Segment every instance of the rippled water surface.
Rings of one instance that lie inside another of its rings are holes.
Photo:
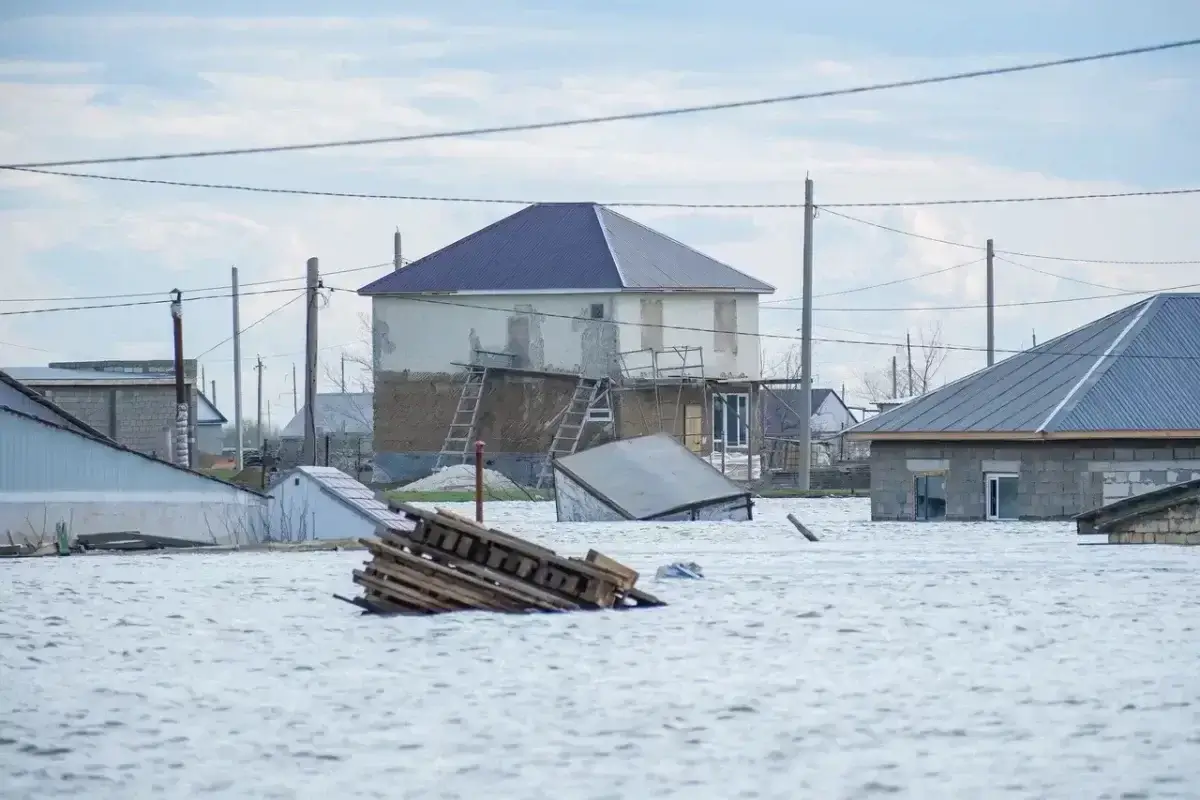
[[[556,525],[550,504],[493,504],[489,521],[576,555],[591,545],[644,571],[644,585],[672,605],[644,612],[521,616],[463,614],[421,619],[366,618],[330,595],[354,593],[349,574],[365,553],[102,556],[0,562],[0,798],[60,797],[501,798],[1200,797],[1200,548],[1078,546],[1068,524],[938,525],[870,524],[862,500],[762,501],[759,522],[743,525]],[[654,567],[679,558],[700,562],[709,577],[701,582],[657,582]],[[825,538],[806,544],[782,518],[794,510]]]

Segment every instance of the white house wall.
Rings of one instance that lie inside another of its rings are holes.
[[[662,347],[702,347],[706,376],[759,378],[758,296],[742,294],[640,293],[603,294],[581,293],[577,294],[488,295],[459,294],[418,299],[377,296],[373,301],[374,354],[376,371],[433,374],[457,371],[454,364],[470,363],[476,349],[498,353],[523,351],[528,359],[517,366],[601,375],[611,372],[615,353],[642,350],[642,299],[662,300]],[[717,300],[734,300],[736,311],[736,351],[718,352],[714,305]],[[597,320],[590,317],[592,304],[603,304],[606,319]],[[518,344],[528,328],[528,348]]]
[[[855,424],[849,413],[837,400],[832,394],[827,394],[820,406],[812,416],[811,427],[813,431],[828,432],[838,432]]]
[[[270,490],[269,511],[269,530],[271,538],[280,541],[306,541],[316,539],[355,539],[375,536],[375,523],[349,508],[322,488],[315,480],[298,472],[292,472]]]
[[[756,380],[760,377],[759,308],[757,296],[748,294],[655,293],[651,294],[622,294],[617,297],[617,319],[631,323],[641,323],[643,299],[662,300],[662,338],[664,349],[675,347],[701,347],[706,377],[743,377]],[[717,351],[718,339],[715,329],[715,303],[719,300],[734,300],[736,311],[736,353],[729,349],[724,352]],[[644,346],[641,326],[633,324],[620,326],[620,351],[625,352],[641,350]]]
[[[135,532],[216,544],[257,542],[266,504],[261,496],[41,422],[0,411],[0,542],[53,542],[56,522],[67,523],[72,538],[83,533]]]

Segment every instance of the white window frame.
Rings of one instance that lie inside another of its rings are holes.
[[[1019,485],[1019,474],[1008,472],[990,472],[984,474],[985,506],[985,518],[989,521],[1010,521],[1018,519],[1018,517],[999,517],[999,480],[1004,479],[1010,479],[1017,480]]]
[[[749,400],[750,396],[748,392],[713,393],[713,430],[714,444],[719,441],[726,451],[748,447],[749,432],[748,428]],[[741,414],[735,417],[737,423],[734,431],[735,435],[732,441],[729,439],[730,405],[731,398]],[[715,421],[718,414],[722,414],[721,438],[717,437]]]

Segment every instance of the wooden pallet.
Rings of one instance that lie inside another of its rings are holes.
[[[553,551],[440,508],[430,512],[393,501],[391,509],[405,518],[405,524],[378,528],[377,538],[360,540],[373,557],[362,569],[354,570],[353,579],[365,593],[349,601],[369,612],[389,614],[431,614],[465,610],[478,610],[511,613],[554,612],[593,609],[620,609],[662,606],[665,602],[636,588],[638,572],[592,549],[581,559],[560,556]]]

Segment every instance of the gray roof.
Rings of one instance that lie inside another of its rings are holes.
[[[762,421],[765,435],[776,436],[791,434],[799,434],[801,421],[798,415],[803,397],[801,389],[773,389],[763,394]],[[832,397],[845,408],[844,403],[835,390],[823,388],[813,388],[811,392],[811,412],[814,416],[828,397]],[[853,420],[853,415],[847,408],[847,412]]]
[[[5,369],[14,378],[25,383],[39,384],[48,382],[67,383],[80,383],[85,382],[103,384],[127,383],[138,384],[173,382],[175,376],[171,373],[143,373],[61,368],[55,367],[14,367]]]
[[[1066,438],[1076,432],[1200,431],[1200,294],[1161,294],[1132,305],[877,416],[852,429],[861,438],[886,438],[886,434],[1017,434]]]
[[[359,481],[336,468],[316,466],[299,466],[287,474],[300,473],[311,479],[327,494],[352,511],[379,525],[385,525],[392,528],[407,528],[408,525],[403,517],[392,511],[376,497],[373,491]],[[287,476],[285,476],[274,485],[279,486]]]
[[[315,415],[316,425],[319,433],[364,435],[369,437],[373,430],[373,395],[369,393],[320,393],[316,396]],[[280,435],[284,438],[304,438],[306,405],[286,425]]]
[[[725,292],[772,293],[775,288],[603,206],[593,203],[540,203],[527,207],[359,289],[361,295],[414,294],[438,292],[617,291],[707,290]]]
[[[620,440],[556,459],[553,466],[592,494],[633,519],[648,519],[695,506],[747,495],[747,490],[735,484],[713,467],[665,433]]]

